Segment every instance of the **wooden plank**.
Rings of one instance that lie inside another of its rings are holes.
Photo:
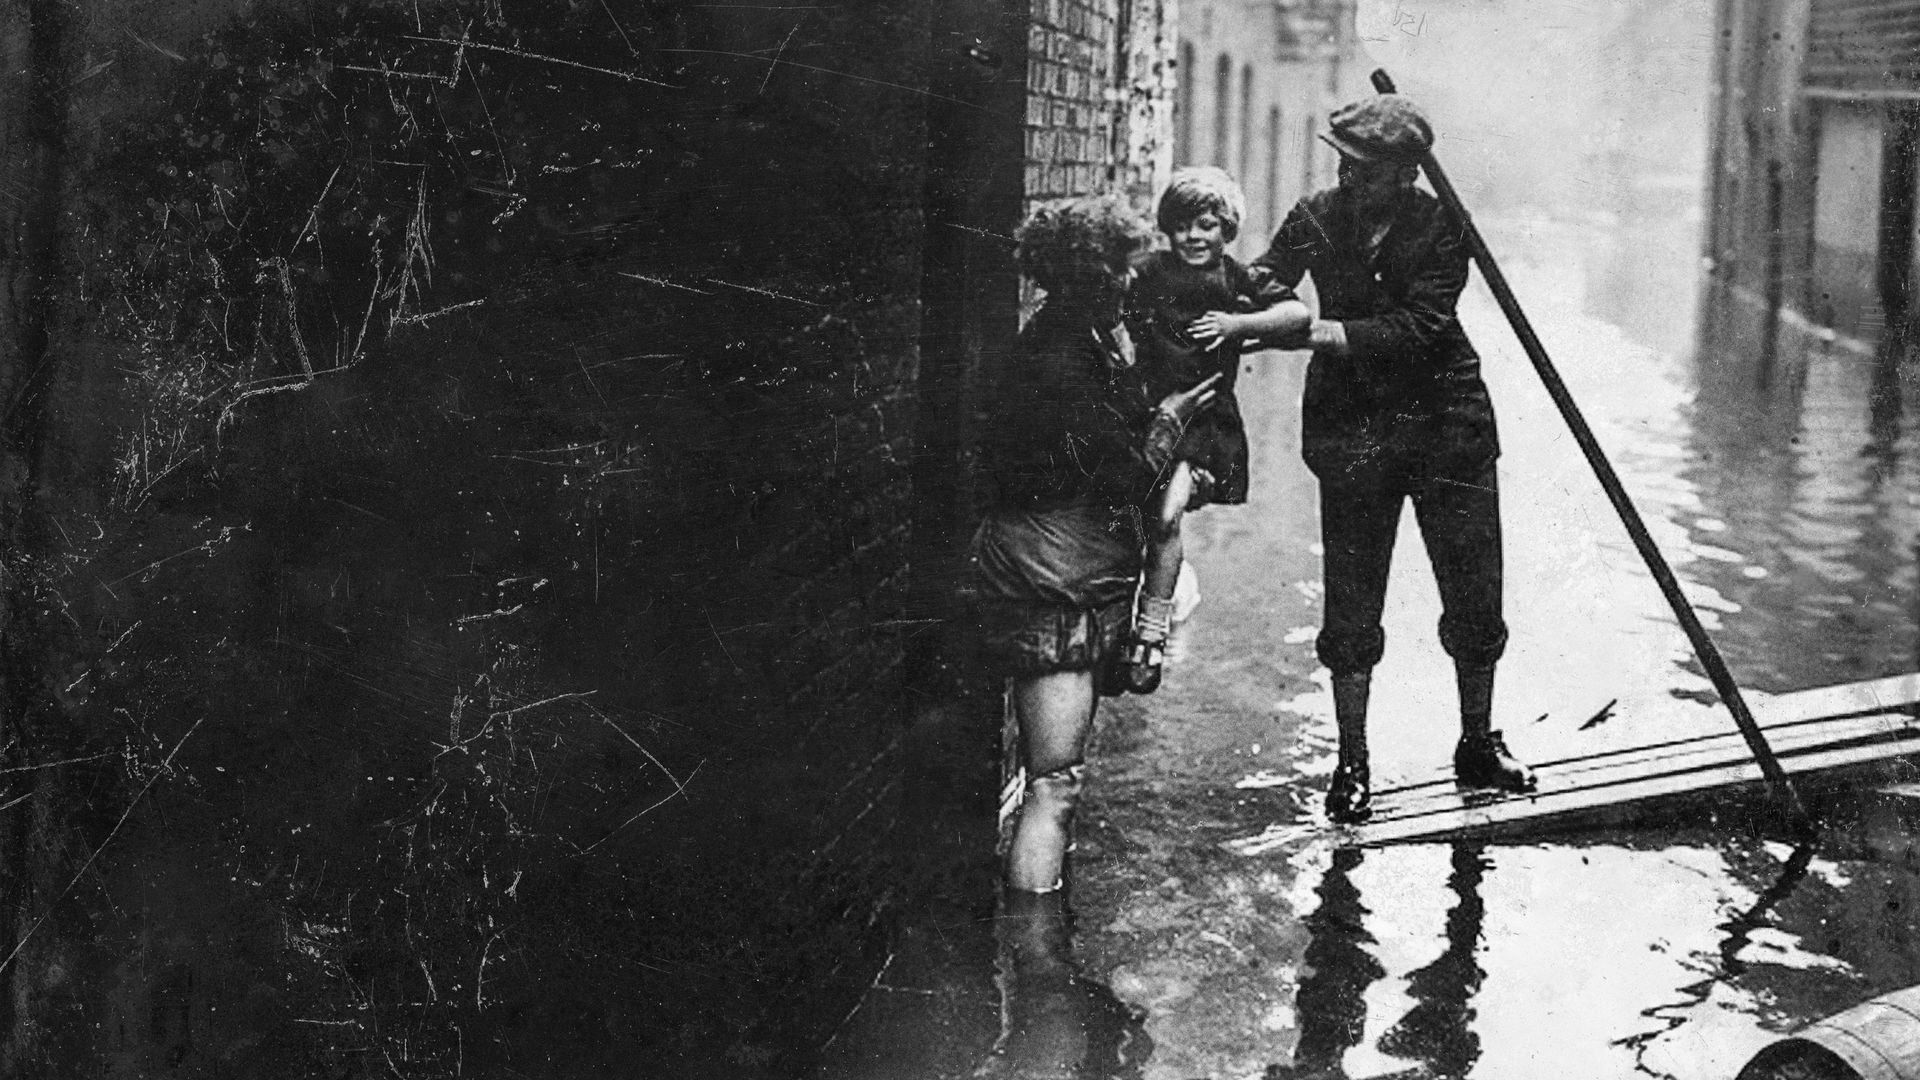
[[[1762,776],[1743,739],[1727,731],[1553,760],[1539,766],[1540,790],[1526,797],[1457,789],[1449,772],[1423,782],[1377,792],[1373,821],[1347,832],[1351,843],[1371,845],[1536,827],[1554,818],[1598,815],[1607,808],[1755,782]],[[1772,699],[1755,709],[1787,775],[1802,775],[1920,754],[1920,721],[1909,715],[1920,700],[1920,673],[1802,691]]]
[[[1756,718],[1765,723],[1780,723],[1798,719],[1834,718],[1913,705],[1920,700],[1920,672],[1823,687],[1780,695],[1755,707]]]
[[[1462,805],[1450,810],[1379,820],[1343,831],[1347,843],[1369,846],[1485,835],[1545,824],[1551,819],[1569,819],[1610,809],[1619,810],[1629,804],[1762,782],[1758,763],[1747,761],[1688,772],[1632,779],[1613,784],[1540,792],[1530,796],[1496,796],[1484,803]],[[1890,742],[1805,753],[1780,762],[1787,775],[1804,775],[1920,755],[1920,736]]]
[[[1763,730],[1769,734],[1800,725],[1913,708],[1920,703],[1920,672],[1788,693],[1755,705],[1753,711]],[[1608,750],[1550,761],[1545,765],[1607,758],[1620,755],[1641,754],[1716,740],[1731,740],[1745,746],[1729,723],[1726,731]],[[1451,784],[1450,772],[1411,787],[1442,783]]]
[[[1565,788],[1606,784],[1624,778],[1686,772],[1752,759],[1744,740],[1736,734],[1721,734],[1666,748],[1635,747],[1607,753],[1543,763],[1537,768],[1543,783]],[[1920,733],[1920,721],[1900,714],[1883,714],[1824,721],[1800,721],[1769,730],[1769,742],[1780,757],[1865,742],[1890,740]],[[1433,805],[1454,806],[1460,799],[1450,771],[1442,777],[1415,785],[1383,789],[1376,794],[1377,816],[1405,816]]]
[[[1917,723],[1902,714],[1872,713],[1830,719],[1806,716],[1810,708],[1859,708],[1863,704],[1883,708],[1912,708],[1912,703],[1901,699],[1908,692],[1920,693],[1920,680],[1875,680],[1882,685],[1864,684],[1810,691],[1771,703],[1774,720],[1763,728],[1777,753],[1785,755],[1876,738],[1894,738]],[[1655,744],[1625,747],[1540,763],[1537,768],[1545,785],[1566,787],[1607,782],[1613,773],[1654,775],[1747,760],[1751,756],[1743,739],[1731,731]],[[1449,809],[1460,805],[1460,795],[1449,770],[1421,783],[1382,789],[1376,793],[1376,817],[1404,816],[1436,804]],[[1864,687],[1873,690],[1872,697],[1853,692]]]

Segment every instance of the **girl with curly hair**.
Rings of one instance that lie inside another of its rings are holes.
[[[1121,681],[1127,691],[1145,694],[1158,688],[1183,556],[1181,525],[1185,513],[1211,503],[1227,505],[1245,503],[1248,487],[1248,444],[1233,387],[1243,350],[1252,339],[1297,334],[1312,320],[1308,309],[1288,287],[1257,278],[1223,250],[1236,237],[1244,214],[1244,197],[1238,184],[1222,168],[1195,167],[1178,170],[1159,201],[1157,222],[1170,245],[1141,259],[1128,305],[1127,322],[1138,345],[1141,375],[1154,399],[1217,378],[1212,404],[1175,433],[1178,441],[1151,448],[1158,483],[1146,509],[1147,557],[1136,619],[1124,650]]]
[[[1153,481],[1145,459],[1146,434],[1155,414],[1181,424],[1211,398],[1211,383],[1171,396],[1155,408],[1132,377],[1133,349],[1121,316],[1132,260],[1147,238],[1143,224],[1116,198],[1082,198],[1037,208],[1018,232],[1018,263],[1046,298],[1021,332],[992,405],[993,421],[982,442],[983,461],[998,490],[971,545],[971,563],[986,656],[1011,679],[1028,778],[1027,794],[1008,853],[1007,884],[1011,889],[1037,893],[1058,889],[1080,784],[1085,747],[1100,689],[1096,684],[1128,622],[1143,549],[1134,509]]]

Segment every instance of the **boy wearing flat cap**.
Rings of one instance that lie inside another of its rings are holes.
[[[1513,758],[1490,722],[1494,672],[1508,637],[1502,614],[1502,561],[1495,461],[1499,451],[1493,411],[1474,350],[1455,317],[1455,303],[1467,280],[1469,259],[1462,227],[1433,196],[1415,188],[1421,160],[1434,141],[1431,127],[1417,106],[1389,93],[1335,109],[1322,138],[1340,152],[1338,184],[1299,201],[1255,265],[1286,288],[1313,274],[1321,310],[1297,344],[1313,349],[1303,396],[1303,456],[1320,484],[1326,610],[1316,649],[1332,675],[1339,739],[1338,762],[1326,799],[1330,818],[1347,824],[1367,820],[1372,810],[1365,727],[1372,670],[1384,654],[1381,614],[1402,504],[1410,499],[1443,601],[1439,638],[1455,664],[1463,727],[1453,762],[1460,785],[1530,791],[1534,775]]]

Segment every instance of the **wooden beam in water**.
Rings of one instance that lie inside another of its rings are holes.
[[[1458,789],[1449,773],[1427,782],[1377,792],[1373,821],[1344,831],[1350,843],[1366,846],[1511,834],[1625,819],[1664,799],[1760,783],[1764,776],[1741,735],[1726,732],[1549,761],[1538,766],[1539,790],[1524,796]],[[1811,778],[1920,754],[1920,720],[1913,715],[1920,702],[1920,672],[1787,694],[1768,701],[1754,710],[1786,774]]]

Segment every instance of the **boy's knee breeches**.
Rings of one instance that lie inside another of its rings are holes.
[[[1329,611],[1327,622],[1317,637],[1316,648],[1320,661],[1335,675],[1358,674],[1370,671],[1380,662],[1384,652],[1384,630],[1378,625],[1344,625]],[[1501,617],[1462,618],[1443,613],[1438,627],[1442,648],[1458,663],[1471,666],[1492,666],[1502,657],[1508,638],[1507,627]]]

